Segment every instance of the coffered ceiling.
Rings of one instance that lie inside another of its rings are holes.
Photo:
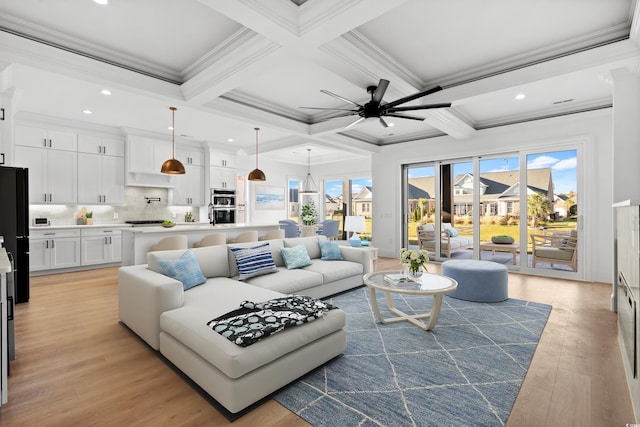
[[[348,0],[180,0],[111,0],[104,6],[89,0],[0,0],[0,60],[4,69],[1,82],[3,92],[15,87],[18,94],[17,110],[98,124],[166,133],[170,118],[169,106],[176,106],[176,133],[226,149],[252,154],[255,142],[254,127],[260,127],[260,155],[305,164],[309,147],[314,149],[313,163],[366,155],[384,145],[448,134],[463,140],[483,128],[597,108],[608,108],[612,103],[608,72],[619,67],[637,67],[639,62],[636,0]],[[366,86],[376,85],[381,78],[391,81],[383,101],[388,102],[440,84],[443,90],[405,105],[451,102],[450,108],[411,112],[425,121],[394,119],[388,129],[371,119],[345,130],[357,117],[331,118],[341,113],[299,107],[348,108],[352,105],[321,92],[322,88],[363,105],[370,99]],[[111,96],[100,95],[101,89],[110,89]]]

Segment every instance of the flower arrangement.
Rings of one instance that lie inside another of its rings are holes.
[[[421,266],[426,272],[427,270],[425,263],[429,260],[428,252],[425,250],[409,250],[405,248],[401,248],[401,262],[407,265],[409,270],[413,274],[419,273],[418,272]]]
[[[303,225],[310,226],[316,224],[317,216],[316,208],[313,200],[311,200],[302,206],[301,217],[300,215]]]

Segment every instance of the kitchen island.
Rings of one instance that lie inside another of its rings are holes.
[[[243,224],[230,224],[212,225],[199,223],[195,225],[179,225],[169,228],[158,226],[132,227],[122,229],[122,266],[133,265],[146,264],[147,260],[146,255],[150,248],[159,242],[163,238],[174,235],[187,235],[188,247],[193,247],[193,244],[201,239],[208,234],[221,232],[227,234],[227,241],[234,238],[243,231],[256,230],[261,237],[268,232],[279,228],[279,224],[259,224],[255,225]]]

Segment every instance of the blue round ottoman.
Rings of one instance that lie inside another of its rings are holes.
[[[458,299],[477,302],[497,302],[506,300],[508,297],[508,270],[506,266],[495,262],[476,260],[449,260],[442,264],[442,275],[455,279],[458,283],[457,289],[447,295]]]

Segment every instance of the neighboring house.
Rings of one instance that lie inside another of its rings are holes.
[[[332,218],[335,212],[341,210],[342,202],[342,196],[332,196],[325,193],[325,210],[327,218]]]
[[[352,199],[353,207],[353,215],[360,216],[364,216],[371,219],[372,213],[372,187],[368,186],[364,186]]]
[[[520,216],[520,192],[519,171],[484,172],[480,175],[479,186],[480,190],[481,216],[505,216],[509,215]],[[453,211],[456,216],[472,215],[474,178],[473,174],[465,173],[455,177],[453,185]],[[553,181],[550,167],[549,168],[532,169],[527,172],[527,196],[536,193],[544,195],[552,203],[554,199],[553,192]],[[435,192],[435,177],[409,178],[409,209],[410,213],[418,207],[418,199],[423,198],[429,199],[426,210],[434,206],[435,201],[429,196]]]

